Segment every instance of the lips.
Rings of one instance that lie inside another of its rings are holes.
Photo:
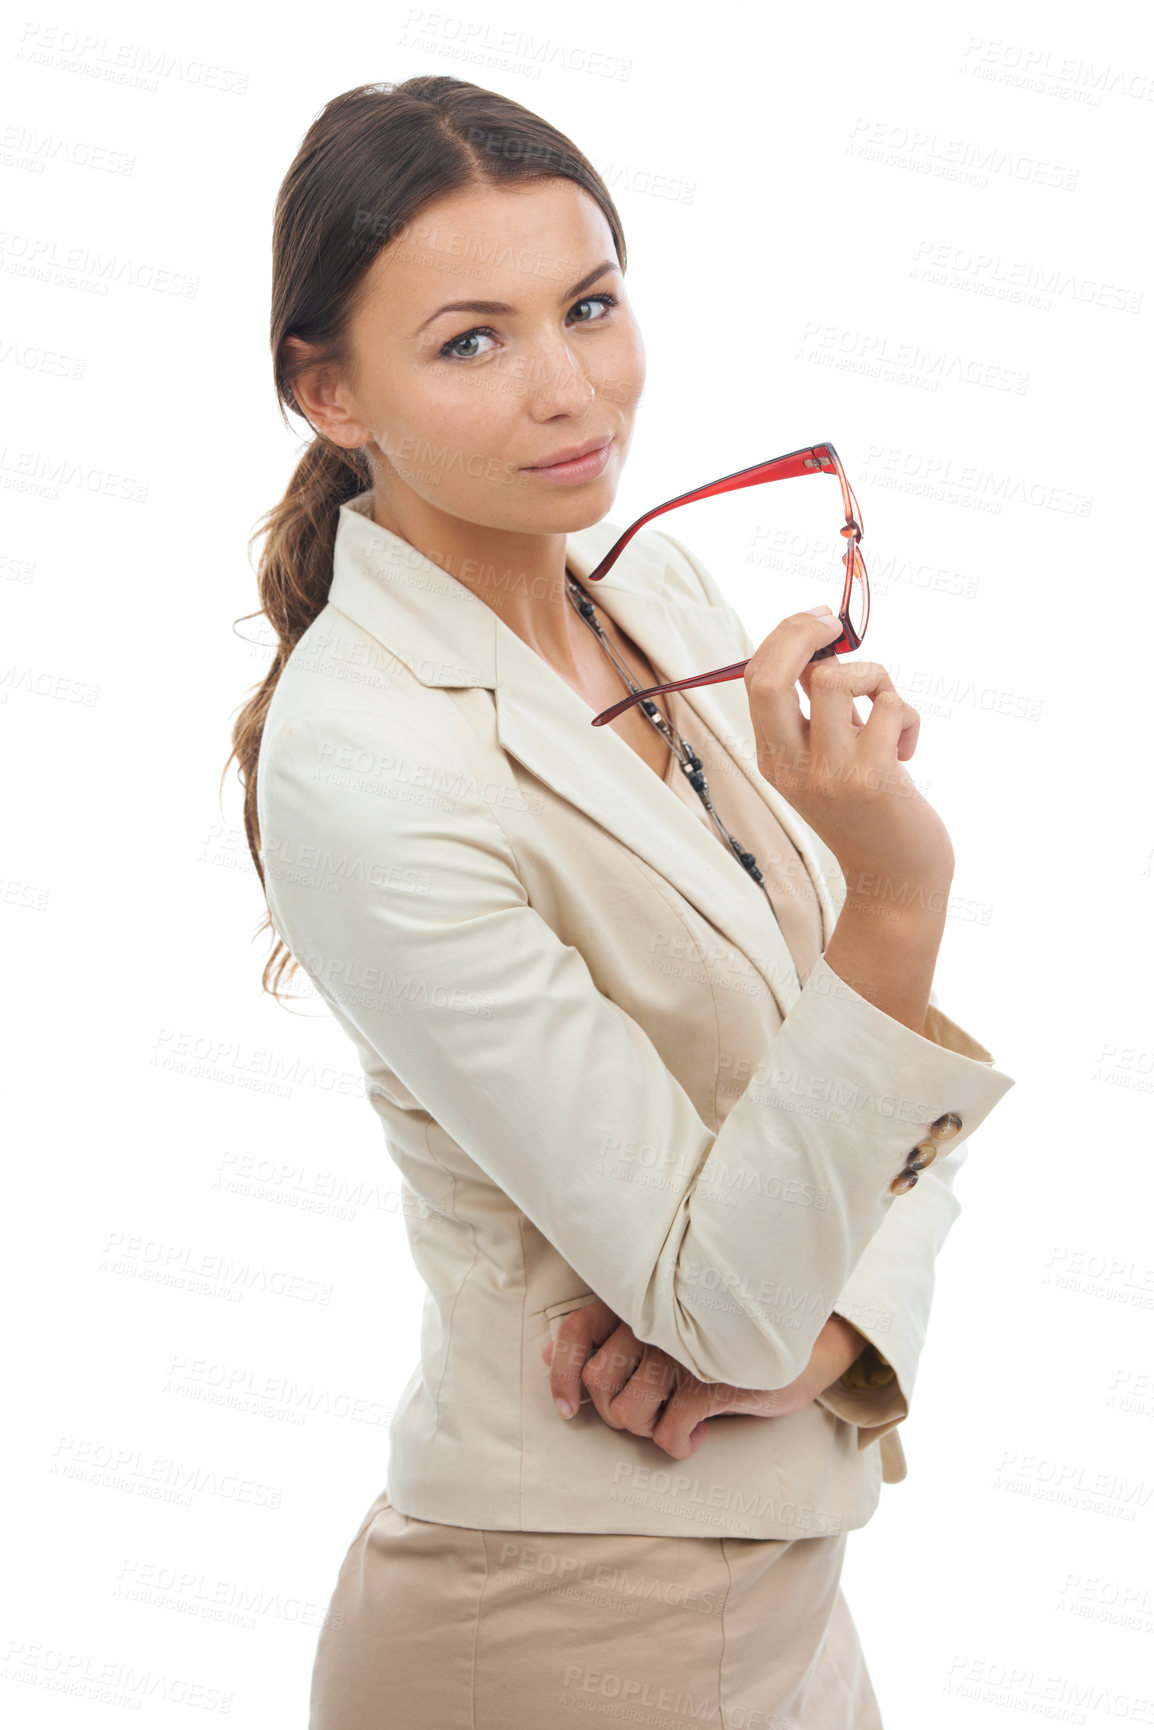
[[[521,466],[529,468],[548,468],[574,461],[591,453],[602,449],[610,442],[613,435],[606,435],[575,446],[565,448],[552,454],[549,458],[538,464]]]

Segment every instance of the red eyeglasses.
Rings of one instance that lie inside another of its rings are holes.
[[[817,650],[810,661],[858,648],[864,637],[869,615],[868,577],[859,545],[863,530],[860,508],[834,447],[828,441],[794,451],[732,474],[659,505],[644,514],[623,533],[585,580],[593,583],[605,576],[634,534],[652,518],[675,507],[729,491],[786,478],[819,473],[835,474],[841,487],[846,523],[840,532],[849,542],[843,560],[846,570],[841,605],[837,612],[843,633],[834,642]],[[600,726],[616,718],[636,702],[648,700],[659,694],[739,678],[749,663],[748,659],[696,676],[660,684],[629,695],[593,718],[592,725]]]

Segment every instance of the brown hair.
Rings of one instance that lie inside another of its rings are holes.
[[[278,192],[273,224],[270,341],[282,421],[286,407],[307,420],[293,392],[283,350],[286,336],[297,336],[318,349],[308,367],[333,366],[353,375],[348,329],[364,278],[379,253],[434,199],[467,186],[556,177],[573,180],[597,202],[608,221],[621,270],[626,268],[626,248],[620,218],[601,176],[564,134],[514,100],[448,75],[418,75],[399,83],[364,84],[332,99],[314,119]],[[327,603],[340,505],[374,485],[371,466],[364,449],[345,450],[314,429],[281,500],[263,516],[248,543],[266,537],[256,573],[260,608],[242,618],[266,617],[279,639],[268,673],[236,715],[221,783],[234,756],[244,792],[244,824],[249,850],[264,890],[257,808],[256,772],[264,723],[277,682],[293,647]],[[275,944],[262,972],[261,988],[275,996],[287,966],[290,978],[298,964],[276,934],[266,902],[266,916],[256,931],[272,930]]]

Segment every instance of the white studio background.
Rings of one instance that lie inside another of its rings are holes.
[[[262,903],[244,842],[235,771],[217,798],[232,718],[268,660],[259,621],[246,539],[286,486],[296,448],[276,410],[267,337],[272,201],[304,131],[327,99],[355,85],[435,70],[487,84],[547,115],[606,176],[627,228],[630,292],[645,334],[650,376],[614,521],[725,473],[820,438],[837,444],[862,506],[873,599],[868,647],[924,717],[913,773],[955,837],[955,899],[935,982],[943,1007],[987,1044],[1018,1085],[972,1143],[905,1442],[910,1474],[850,1543],[844,1582],[889,1730],[1013,1725],[1024,1712],[1091,1727],[1150,1722],[1154,1518],[1150,1131],[1154,1060],[1149,974],[1154,844],[1150,799],[1148,429],[1154,289],[1148,211],[1154,129],[1154,29],[1132,9],[1011,5],[650,8],[510,4],[287,6],[275,16],[210,0],[195,12],[32,2],[4,25],[3,287],[3,717],[7,727],[2,926],[8,958],[7,1441],[4,1713],[23,1727],[199,1722],[192,1705],[247,1726],[303,1726],[316,1633],[347,1541],[385,1479],[389,1412],[415,1361],[420,1305],[392,1168],[350,1046],[313,997],[291,1015],[260,994]],[[841,571],[836,488],[793,483],[687,508],[660,523],[702,555],[759,640],[787,612],[830,598]]]

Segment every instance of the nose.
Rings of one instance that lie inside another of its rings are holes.
[[[553,342],[542,346],[533,357],[533,368],[528,384],[529,406],[537,419],[546,420],[562,413],[580,417],[592,403],[595,394],[593,385],[575,358],[569,345],[562,336]]]

